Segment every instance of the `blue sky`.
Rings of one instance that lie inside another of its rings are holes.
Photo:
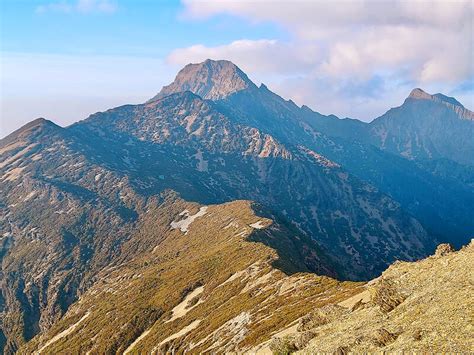
[[[172,80],[178,70],[187,63],[201,61],[207,58],[233,60],[257,83],[264,82],[273,90],[285,97],[324,113],[370,120],[402,102],[412,88],[420,86],[431,93],[440,91],[455,96],[469,108],[473,109],[473,40],[472,36],[473,6],[471,1],[421,1],[375,0],[333,1],[287,1],[207,0],[160,1],[124,0],[55,0],[35,1],[1,0],[1,88],[1,110],[0,137],[41,115],[63,125],[86,118],[89,114],[122,104],[143,102]]]
[[[204,42],[208,45],[218,45],[239,38],[257,39],[268,36],[282,36],[282,31],[277,31],[277,26],[269,24],[243,25],[244,21],[230,16],[220,16],[204,21],[185,19],[183,15],[183,5],[178,1],[138,1],[128,0],[108,1],[113,7],[108,11],[101,11],[93,7],[88,11],[50,9],[46,6],[53,4],[78,4],[78,0],[52,2],[48,1],[2,0],[2,50],[8,52],[32,52],[36,53],[114,55],[148,56],[165,57],[173,48],[190,46],[196,43]]]

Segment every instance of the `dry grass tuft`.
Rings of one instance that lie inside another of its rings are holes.
[[[297,351],[298,349],[295,343],[293,338],[289,336],[286,336],[282,338],[273,338],[270,344],[270,349],[274,355],[287,355]]]
[[[305,331],[300,333],[292,335],[288,335],[284,337],[280,338],[273,338],[270,344],[270,350],[275,354],[290,354],[297,351],[305,348],[309,343],[313,339],[318,335],[311,331]]]
[[[347,312],[345,308],[337,305],[327,305],[319,309],[313,311],[300,319],[297,331],[306,331],[311,330],[323,325],[327,324],[336,319],[339,319],[343,314]]]
[[[416,341],[420,341],[422,339],[423,335],[423,330],[419,329],[415,329],[417,330],[413,331],[412,338]]]

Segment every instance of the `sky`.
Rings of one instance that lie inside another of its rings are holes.
[[[268,1],[262,0],[154,0],[0,0],[0,138],[37,117],[45,117],[64,127],[93,113],[124,104],[144,102],[173,80],[178,70],[186,64],[200,62],[208,58],[231,60],[249,75],[256,84],[264,83],[274,92],[301,105],[305,104],[318,112],[370,121],[389,109],[400,105],[413,88],[419,87],[432,94],[439,92],[455,97],[469,109],[474,110],[474,0],[291,0]]]

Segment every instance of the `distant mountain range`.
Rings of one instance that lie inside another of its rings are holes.
[[[208,60],[182,68],[175,80],[144,104],[123,106],[95,114],[64,129],[45,119],[36,119],[0,141],[0,255],[2,262],[0,285],[0,347],[7,353],[30,353],[37,350],[110,353],[141,350],[138,337],[156,323],[170,339],[166,341],[156,334],[143,344],[157,343],[155,351],[207,349],[213,341],[193,338],[193,347],[175,342],[186,334],[214,333],[217,351],[239,351],[266,342],[285,313],[288,317],[281,325],[290,325],[320,301],[320,292],[327,292],[339,300],[359,292],[360,283],[337,281],[333,278],[357,281],[378,277],[395,260],[417,260],[431,254],[438,243],[467,244],[474,231],[474,114],[456,100],[441,94],[431,95],[415,88],[403,104],[369,123],[323,115],[283,99],[263,85],[258,87],[232,62]],[[219,317],[193,320],[176,337],[177,323],[164,319],[191,292],[197,292],[190,309],[222,307],[230,310]],[[317,296],[303,308],[301,296],[288,303],[292,312],[279,309],[283,301],[277,295],[285,283],[302,292],[306,284]],[[232,272],[252,281],[252,287],[225,292],[239,302],[233,306],[218,288]],[[254,317],[250,309],[268,296],[275,312]],[[242,334],[241,330],[220,332],[231,319],[254,324]],[[255,291],[255,283],[267,284],[270,271],[276,285]],[[81,324],[92,324],[81,333],[69,336]]]

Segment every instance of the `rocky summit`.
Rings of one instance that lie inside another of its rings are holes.
[[[246,74],[230,61],[220,60],[221,61],[206,60],[205,62],[196,64],[189,64],[182,69],[175,78],[174,82],[169,85],[164,87],[151,101],[167,96],[173,93],[189,91],[194,93],[205,99],[216,100],[223,99],[239,91],[251,88],[256,88],[255,84],[248,78]]]
[[[144,104],[118,106],[63,128],[46,119],[36,119],[0,141],[0,347],[5,354],[52,353],[124,354],[153,353],[332,353],[402,351],[466,353],[472,351],[472,243],[474,227],[474,114],[453,98],[440,94],[430,95],[420,89],[413,90],[403,104],[369,123],[324,115],[279,96],[262,84],[259,88],[237,66],[228,61],[208,60],[182,68],[173,82]]]

